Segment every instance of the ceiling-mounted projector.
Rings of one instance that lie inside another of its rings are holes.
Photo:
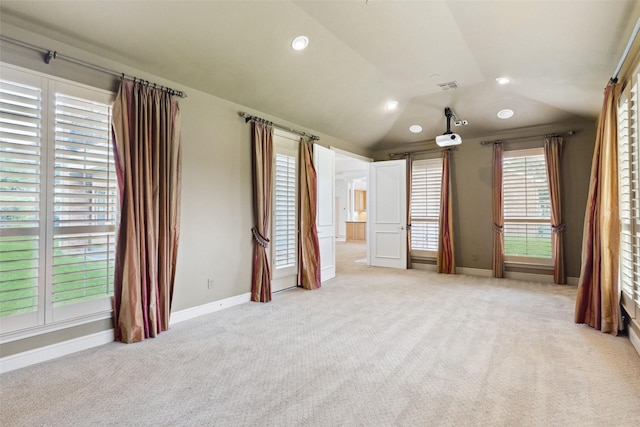
[[[460,136],[457,134],[453,133],[449,133],[449,134],[438,135],[436,138],[436,144],[441,147],[443,147],[461,144],[462,140]]]
[[[447,131],[442,135],[436,136],[436,144],[441,147],[445,147],[450,146],[457,145],[461,144],[462,140],[458,134],[452,133],[450,129],[451,119],[453,114],[450,108],[446,107],[444,111],[445,115],[447,119]]]

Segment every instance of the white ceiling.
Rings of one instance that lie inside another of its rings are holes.
[[[0,1],[0,20],[184,85],[175,89],[194,88],[369,149],[387,148],[398,144],[430,140],[447,129],[443,109],[450,106],[459,118],[469,121],[469,126],[452,128],[463,137],[479,137],[507,130],[581,119],[595,119],[601,107],[602,91],[617,64],[640,11],[639,0],[460,1],[440,0],[418,1],[150,1]],[[304,52],[294,52],[289,45],[294,37],[303,33],[310,38],[310,46]],[[516,111],[512,120],[498,120],[495,113],[504,107]],[[455,80],[460,88],[444,92],[435,85]],[[500,87],[494,79],[503,75],[511,78],[511,84]],[[394,99],[400,103],[396,111],[386,111],[385,103]],[[424,129],[421,134],[410,134],[408,126],[419,123]]]

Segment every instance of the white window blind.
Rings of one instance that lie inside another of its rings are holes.
[[[53,296],[54,305],[68,304],[113,295],[113,272],[115,249],[115,241],[117,182],[110,135],[111,106],[57,93],[55,113],[54,219]]]
[[[0,317],[24,315],[29,317],[28,323],[33,324],[37,322],[44,264],[41,260],[43,237],[40,227],[41,213],[44,209],[42,193],[42,123],[43,101],[39,78],[30,78],[26,84],[1,78],[0,83],[0,259]]]
[[[411,250],[412,256],[426,256],[433,255],[438,250],[438,239],[442,170],[442,158],[416,160],[412,161],[410,210],[411,226]]]
[[[111,101],[113,94],[3,65],[0,86],[0,314],[2,320],[2,333],[10,332],[109,311],[113,287],[114,244],[116,224],[117,185],[110,137]]]
[[[275,269],[294,267],[296,264],[296,236],[297,232],[296,215],[296,157],[289,155],[276,153],[275,160],[275,183],[274,192],[275,196],[274,223],[274,244],[275,248],[274,261],[274,265]]]
[[[539,263],[546,264],[551,262],[551,213],[548,181],[546,176],[544,150],[538,149],[509,151],[504,153],[503,168],[504,233],[504,242],[505,260]]]
[[[619,174],[619,200],[621,227],[620,238],[620,286],[622,293],[621,303],[631,318],[638,319],[640,315],[640,185],[639,168],[640,142],[638,120],[638,86],[637,81],[621,100],[618,111],[618,142]]]

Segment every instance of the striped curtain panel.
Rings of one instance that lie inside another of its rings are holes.
[[[114,105],[112,123],[115,156],[120,198],[120,222],[116,246],[116,260],[114,278],[114,296],[115,336],[116,340],[129,343],[155,336],[168,328],[174,286],[179,236],[181,176],[181,144],[180,111],[178,102],[166,92],[150,88],[146,85],[123,80]]]
[[[503,180],[503,154],[504,152],[502,143],[495,143],[493,153],[493,226],[494,230],[493,255],[493,269],[494,277],[500,278],[504,277],[504,236],[503,232],[504,222]]]
[[[317,176],[313,161],[313,142],[301,140],[300,145],[301,170],[300,173],[300,213],[299,217],[300,237],[300,286],[306,289],[316,289],[321,287],[320,251],[316,221],[317,187]]]
[[[436,261],[438,273],[455,274],[454,238],[453,233],[452,210],[451,182],[450,175],[450,160],[451,154],[450,150],[444,150],[443,155],[441,190],[439,224],[439,233],[437,259]]]
[[[575,323],[586,324],[600,330],[617,336],[619,317],[619,298],[618,275],[620,228],[618,197],[617,113],[618,100],[621,88],[621,84],[609,84],[606,89],[596,137],[583,233],[582,260],[574,318]]]
[[[254,212],[254,225],[252,232],[254,239],[254,245],[252,269],[251,300],[259,302],[269,302],[271,298],[271,273],[268,247],[269,243],[272,205],[273,159],[273,127],[267,124],[253,121],[252,149]]]
[[[544,150],[546,162],[546,172],[549,185],[551,210],[552,236],[552,256],[554,268],[554,282],[557,284],[566,284],[566,278],[564,268],[563,239],[563,234],[565,227],[563,220],[561,205],[560,164],[563,141],[562,137],[545,138]]]

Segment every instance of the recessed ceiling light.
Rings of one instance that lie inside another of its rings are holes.
[[[418,133],[422,132],[423,128],[419,125],[411,125],[409,128],[410,132],[418,134],[416,133]]]
[[[503,109],[498,112],[497,115],[500,119],[507,119],[511,118],[514,114],[513,110],[507,109]]]
[[[502,85],[507,84],[510,82],[510,79],[506,77],[497,77],[495,80],[500,84]]]
[[[386,109],[389,110],[395,110],[398,106],[398,101],[389,101],[386,105]]]
[[[303,50],[308,46],[309,42],[309,41],[308,37],[304,36],[299,36],[295,38],[294,39],[291,45],[294,50],[299,51]]]

